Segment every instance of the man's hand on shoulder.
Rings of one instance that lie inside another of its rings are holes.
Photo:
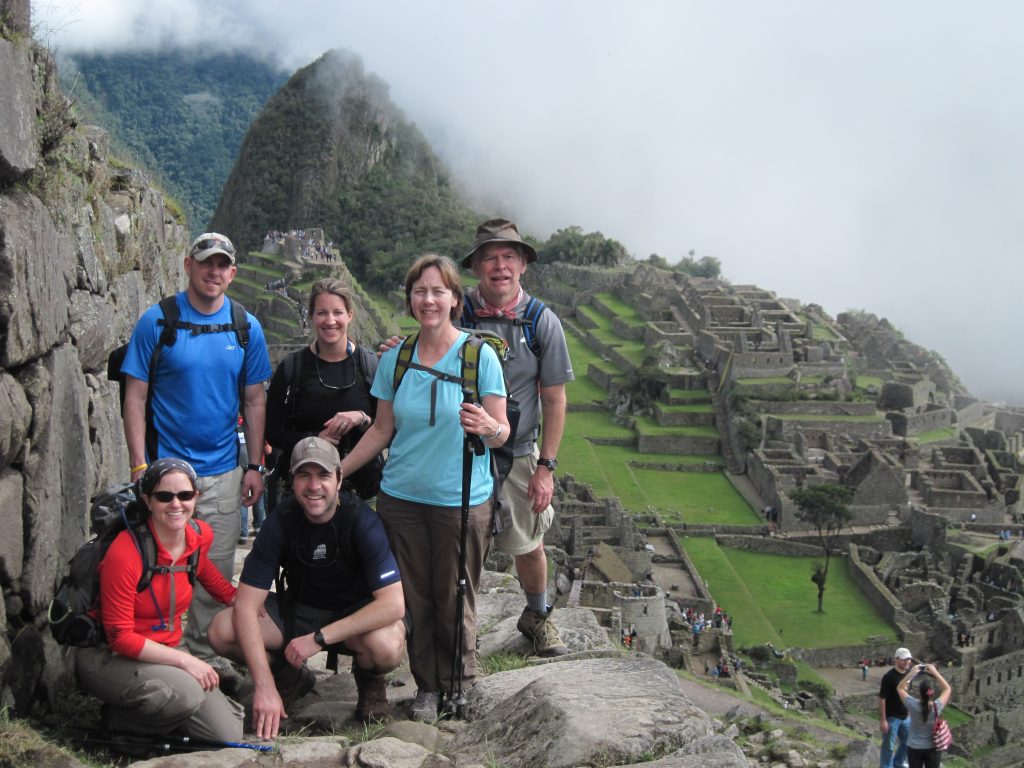
[[[379,357],[389,350],[399,346],[406,337],[394,335],[381,342],[378,348],[377,355]]]

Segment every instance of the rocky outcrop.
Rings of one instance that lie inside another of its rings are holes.
[[[127,459],[115,385],[106,380],[105,367],[109,350],[125,340],[144,306],[183,285],[182,257],[187,247],[185,228],[165,212],[162,193],[151,187],[145,174],[111,163],[105,133],[77,125],[71,105],[57,88],[55,66],[48,52],[30,43],[28,0],[5,0],[0,7],[0,102],[0,259],[0,510],[0,581],[4,597],[0,618],[0,704],[24,714],[34,699],[59,696],[65,660],[45,629],[47,604],[69,558],[86,537],[89,498],[102,487],[127,475]]]

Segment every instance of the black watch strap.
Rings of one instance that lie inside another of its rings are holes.
[[[317,630],[313,636],[314,641],[322,648],[326,649],[327,645],[325,638],[321,630]]]
[[[537,462],[538,466],[543,466],[552,472],[556,471],[558,464],[557,459],[553,458],[539,458]]]
[[[246,471],[254,470],[262,475],[266,473],[266,468],[264,465],[251,463],[246,465]]]

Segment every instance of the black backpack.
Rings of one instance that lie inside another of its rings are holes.
[[[295,596],[301,593],[302,587],[301,573],[303,569],[299,550],[300,546],[298,530],[304,514],[293,496],[284,500],[274,513],[279,515],[284,538],[285,557],[275,577],[275,588],[284,624],[285,643],[295,636]],[[354,540],[354,521],[357,502],[346,490],[339,493],[339,504],[331,521],[337,538],[338,557],[351,562],[357,556]],[[327,669],[337,673],[338,653],[334,647],[328,648]]]
[[[174,346],[178,330],[186,330],[195,335],[211,333],[234,332],[244,352],[244,356],[238,379],[239,408],[243,413],[246,367],[249,349],[250,325],[244,305],[225,297],[230,306],[232,322],[228,324],[195,324],[180,320],[176,295],[161,298],[159,304],[163,317],[157,321],[162,330],[150,360],[147,397],[145,411],[146,428],[145,449],[150,461],[158,455],[158,438],[152,418],[152,401],[156,378],[157,365],[164,346]],[[128,347],[127,343],[114,349],[108,357],[107,376],[110,381],[118,381],[122,416],[124,406],[126,378],[121,370]]]
[[[138,593],[149,589],[156,606],[157,602],[151,583],[154,574],[187,571],[190,583],[195,584],[200,549],[192,553],[184,566],[156,566],[156,543],[146,522],[148,511],[142,501],[137,498],[134,484],[124,483],[109,487],[92,499],[91,514],[93,536],[79,548],[69,562],[69,571],[58,586],[48,611],[48,623],[54,639],[61,645],[86,647],[102,645],[105,641],[103,629],[96,617],[90,614],[96,607],[99,595],[98,567],[113,541],[122,530],[129,531],[142,559],[142,574],[137,586]],[[199,532],[198,524],[190,519],[194,531]],[[157,605],[159,615],[164,614]]]
[[[286,419],[289,428],[293,431],[298,412],[298,406],[301,387],[301,360],[304,347],[287,355],[282,362],[284,379],[286,386],[284,401]],[[379,490],[385,460],[382,452],[353,474],[343,479],[343,486],[353,491],[365,500],[376,496]],[[362,378],[368,395],[372,387],[374,377],[371,373],[373,352],[364,347],[349,342],[349,353],[353,358],[358,375]],[[371,418],[376,417],[376,400],[370,396]],[[288,478],[288,467],[278,467],[280,476]]]

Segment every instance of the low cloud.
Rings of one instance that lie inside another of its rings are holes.
[[[705,4],[663,1],[629,5],[608,0],[516,3],[400,2],[361,3],[179,0],[85,0],[65,9],[39,2],[32,7],[42,37],[59,50],[133,50],[188,43],[212,51],[239,48],[274,53],[288,69],[304,65],[331,48],[349,48],[390,84],[393,98],[425,133],[473,195],[541,237],[572,223],[617,238],[640,259],[654,252],[674,261],[691,250],[721,259],[726,278],[823,305],[831,314],[858,307],[886,317],[913,340],[942,354],[976,395],[1024,403],[1024,370],[1017,331],[1016,295],[1024,277],[1021,261],[1024,104],[1018,97],[1024,58],[1016,33],[1024,21],[1024,6],[1009,1],[970,5],[948,2],[819,4],[803,2]]]

